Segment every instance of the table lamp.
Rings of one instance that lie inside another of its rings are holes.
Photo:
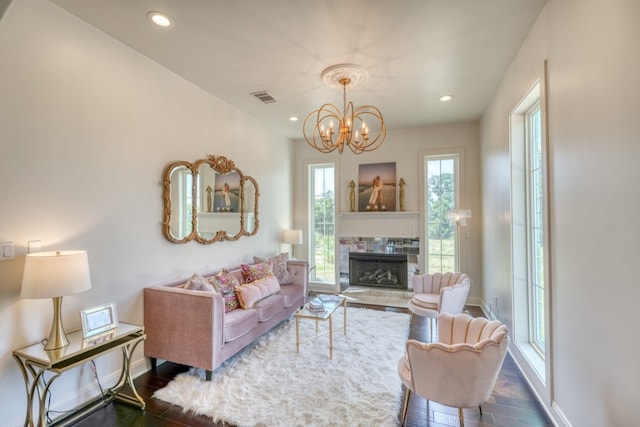
[[[293,245],[299,245],[303,243],[302,230],[298,229],[291,230],[285,230],[283,236],[283,243],[291,245],[292,255],[293,258]]]
[[[63,296],[79,293],[91,289],[91,283],[87,255],[86,251],[57,251],[53,252],[42,252],[27,254],[25,262],[21,293],[22,298],[36,299],[53,298],[53,321],[50,334],[43,349],[47,350],[59,349],[69,345],[62,323],[61,310]]]

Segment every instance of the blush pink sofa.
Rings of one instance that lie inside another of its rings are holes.
[[[144,324],[147,337],[144,344],[144,355],[150,358],[152,371],[156,370],[157,358],[206,370],[207,379],[211,379],[211,374],[219,365],[296,311],[306,302],[308,293],[308,265],[307,261],[288,260],[287,269],[291,276],[292,284],[281,284],[280,291],[259,301],[250,309],[239,308],[226,313],[223,297],[221,293],[184,289],[182,286],[188,279],[167,284],[148,287],[144,289]],[[228,270],[243,284],[244,280],[240,267]]]

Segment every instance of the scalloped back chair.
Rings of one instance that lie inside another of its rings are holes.
[[[412,392],[424,398],[441,404],[458,408],[460,425],[464,426],[463,408],[478,406],[482,415],[481,404],[487,401],[491,395],[506,354],[508,328],[498,320],[490,321],[485,318],[474,318],[464,313],[455,315],[445,313],[438,315],[438,342],[426,343],[415,340],[407,340],[406,353],[398,362],[398,373],[406,388],[406,392],[402,415],[402,424],[404,424],[408,403]]]
[[[470,288],[470,280],[467,274],[459,272],[447,272],[445,273],[440,273],[417,275],[413,277],[413,290],[414,294],[408,303],[408,308],[411,312],[411,321],[415,315],[430,318],[430,331],[433,332],[433,319],[441,313],[459,314],[463,311]]]

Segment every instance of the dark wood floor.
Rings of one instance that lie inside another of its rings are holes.
[[[71,425],[81,427],[112,426],[210,426],[221,427],[230,425],[211,422],[210,418],[183,413],[180,407],[171,405],[151,397],[156,390],[163,387],[179,373],[186,371],[188,367],[166,362],[158,367],[156,376],[149,373],[143,374],[135,380],[137,390],[146,402],[147,408],[143,411],[125,404],[112,402]],[[500,426],[505,427],[522,426],[533,427],[553,425],[541,406],[537,401],[511,357],[507,355],[493,393],[489,401],[482,405],[483,411],[482,416],[477,408],[464,409],[465,427]],[[418,396],[412,395],[409,405],[405,427],[433,427],[458,426],[457,409],[426,401]],[[409,337],[424,341],[430,341],[429,319],[415,317]],[[475,316],[483,316],[479,308],[468,307],[470,313]],[[367,308],[407,312],[403,309],[367,306]]]

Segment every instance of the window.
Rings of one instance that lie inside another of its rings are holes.
[[[428,273],[459,271],[459,251],[457,245],[456,227],[448,220],[447,215],[449,211],[457,209],[458,191],[458,155],[445,155],[443,156],[431,156],[425,157],[426,197],[427,222],[426,227],[426,264]]]
[[[541,132],[541,112],[539,102],[536,102],[532,108],[525,113],[525,127],[526,131],[525,142],[527,175],[525,184],[526,188],[527,214],[526,221],[528,253],[527,257],[528,271],[529,308],[530,342],[539,353],[544,354],[545,344],[544,299],[544,256],[542,186],[542,155]]]
[[[310,200],[309,228],[311,232],[309,246],[312,262],[315,267],[311,273],[311,281],[335,284],[336,279],[335,256],[335,168],[333,164],[314,164],[309,166]]]
[[[545,177],[546,152],[544,148],[543,121],[543,113],[541,99],[541,83],[537,83],[514,110],[510,118],[511,180],[511,202],[513,314],[513,328],[514,342],[526,365],[525,370],[537,376],[541,383],[534,382],[534,387],[543,395],[549,391],[546,387],[550,378],[550,367],[548,358],[549,348],[547,333],[550,322],[548,307],[548,298],[550,286],[548,268],[548,237],[546,204]]]

